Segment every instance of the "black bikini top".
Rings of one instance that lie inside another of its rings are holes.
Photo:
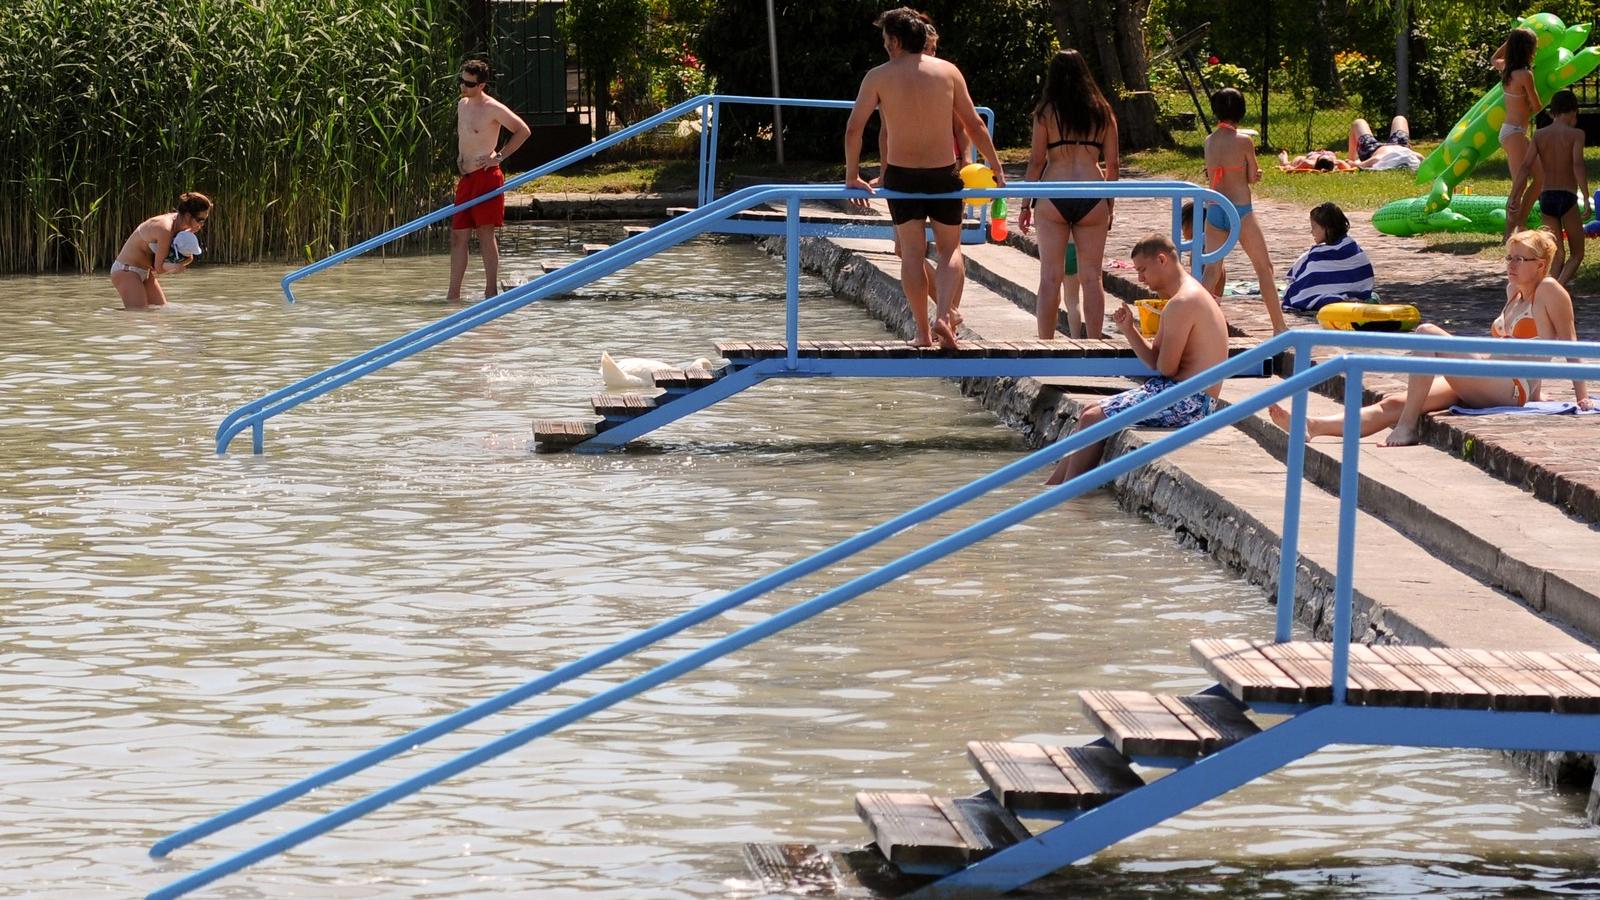
[[[1047,150],[1066,145],[1072,145],[1091,146],[1099,150],[1103,150],[1103,142],[1086,140],[1062,139],[1056,141],[1047,143]]]

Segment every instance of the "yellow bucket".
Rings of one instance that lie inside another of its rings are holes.
[[[1138,300],[1136,304],[1139,314],[1138,328],[1141,334],[1147,338],[1155,336],[1159,328],[1163,308],[1167,302],[1166,300],[1150,298]]]

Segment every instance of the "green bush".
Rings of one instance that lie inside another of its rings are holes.
[[[462,11],[456,0],[194,0],[182,3],[130,4],[108,0],[8,0],[0,20],[0,138],[0,271],[90,270],[107,266],[130,230],[150,214],[172,209],[181,190],[203,190],[218,204],[203,237],[208,262],[318,254],[438,207],[453,176],[455,73],[460,54]]]
[[[1246,93],[1257,83],[1244,67],[1228,63],[1219,63],[1205,66],[1203,70],[1204,77],[1212,90],[1232,87]]]
[[[934,19],[941,36],[939,55],[962,68],[975,103],[996,110],[997,141],[1008,146],[1027,142],[1030,132],[1029,116],[1054,39],[1048,0],[989,0],[983,3],[931,0],[918,5]],[[780,88],[789,97],[854,100],[864,73],[885,60],[879,35],[871,23],[887,4],[854,0],[820,3],[809,0],[776,0]],[[711,0],[711,9],[699,42],[698,54],[722,93],[764,96],[772,94],[764,4],[737,0]],[[831,158],[841,156],[845,111],[790,109],[783,111],[785,148],[796,157]],[[762,130],[770,130],[771,116],[768,108],[738,107],[726,109],[720,131],[724,153],[766,144]],[[868,134],[869,156],[874,135]]]

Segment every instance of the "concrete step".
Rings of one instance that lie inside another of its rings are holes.
[[[1576,550],[1582,547],[1600,547],[1600,532],[1519,488],[1497,479],[1470,463],[1427,446],[1387,448],[1380,445],[1387,431],[1361,441],[1359,505],[1445,562],[1490,585],[1516,596],[1531,608],[1570,626],[1600,642],[1600,560]],[[1343,447],[1339,440],[1324,437],[1306,443],[1305,478],[1328,491],[1338,491]],[[1284,460],[1288,436],[1261,413],[1241,423],[1242,430],[1280,461]],[[1319,395],[1310,395],[1309,415],[1341,415],[1343,406]],[[1230,382],[1223,387],[1223,402],[1237,401],[1256,391],[1257,382]]]
[[[1363,643],[1393,641],[1426,646],[1482,647],[1553,652],[1585,652],[1592,648],[1570,632],[1501,592],[1437,558],[1433,552],[1365,510],[1357,513],[1354,581],[1354,626]],[[1187,534],[1220,560],[1276,592],[1277,552],[1282,532],[1285,467],[1239,429],[1227,429],[1192,443],[1118,480],[1132,507],[1159,522],[1181,522]],[[1338,497],[1310,483],[1303,488],[1296,604],[1323,637],[1331,624],[1338,527]],[[1132,429],[1112,441],[1107,454],[1122,454],[1169,433],[1153,429]]]
[[[1553,486],[1538,497],[1455,455],[1428,447],[1383,449],[1381,434],[1363,441],[1361,506],[1451,565],[1522,600],[1530,607],[1600,641],[1600,562],[1572,552],[1573,547],[1600,546],[1593,518],[1575,519],[1547,501],[1558,496]],[[967,249],[969,277],[1030,311],[1038,272],[1038,261],[1015,246],[986,245]],[[1337,490],[1339,443],[1330,438],[1310,443],[1306,460],[1306,478],[1329,490]],[[1430,417],[1435,447],[1461,449],[1485,424],[1474,420],[1469,429],[1457,424],[1461,417]],[[1262,413],[1240,426],[1281,462],[1286,436]],[[1055,385],[1072,392],[1103,393],[1124,379],[1103,379],[1108,385],[1093,385],[1089,379],[1073,379]],[[1223,402],[1250,396],[1263,386],[1257,381],[1230,381],[1224,385]],[[1311,415],[1341,414],[1343,405],[1319,394],[1312,394]],[[1578,513],[1588,508],[1580,491],[1561,496]]]

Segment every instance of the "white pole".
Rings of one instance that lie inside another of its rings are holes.
[[[781,97],[779,83],[774,4],[773,0],[767,0],[767,24],[771,70],[772,97]],[[781,107],[773,105],[774,134],[777,162],[780,166],[784,165],[784,152],[783,145]]]

